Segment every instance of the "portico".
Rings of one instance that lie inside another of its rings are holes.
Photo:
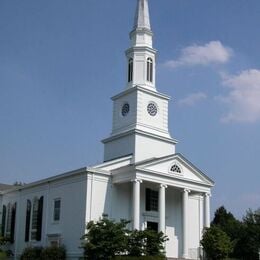
[[[138,230],[146,228],[149,222],[156,222],[158,226],[158,230],[172,238],[175,236],[176,241],[178,241],[179,249],[183,258],[190,258],[190,252],[193,248],[190,240],[189,235],[193,226],[198,226],[199,232],[197,241],[201,238],[201,234],[204,227],[208,227],[210,222],[210,189],[212,185],[212,181],[201,172],[197,168],[191,164],[180,154],[175,154],[165,157],[142,162],[132,165],[119,168],[113,171],[113,183],[119,185],[122,183],[129,183],[131,187],[132,206],[131,210],[132,214],[132,228]],[[153,198],[153,203],[158,204],[153,209],[147,208],[147,201],[149,201],[147,188],[157,193]],[[194,207],[198,207],[199,215],[194,213]],[[168,243],[170,247],[173,242],[171,238]],[[175,172],[170,170],[175,168]],[[172,210],[173,215],[169,214]],[[179,167],[171,167],[177,165]]]
[[[192,191],[188,189],[184,188],[185,189],[178,189],[181,194],[182,198],[182,216],[183,220],[182,225],[183,235],[182,239],[183,249],[183,255],[182,253],[183,258],[189,258],[188,245],[188,235],[189,233],[188,224],[190,212],[188,207],[189,195],[191,193],[200,195],[203,199],[205,206],[208,204],[209,196],[207,193],[203,193],[196,191]],[[136,179],[132,181],[133,187],[133,206],[132,210],[133,218],[132,217],[133,223],[133,229],[137,229],[137,230],[141,229],[141,219],[143,212],[140,211],[140,190],[143,183],[142,179]],[[159,196],[158,219],[159,221],[158,226],[158,230],[166,234],[166,190],[168,187],[168,185],[162,183],[157,185],[159,192],[158,191]],[[203,222],[204,223],[203,227],[207,227],[208,223],[207,221],[210,217],[209,208],[205,207],[204,209],[205,215]]]

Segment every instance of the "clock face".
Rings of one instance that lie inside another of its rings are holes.
[[[127,116],[128,112],[129,114],[130,109],[130,105],[127,103],[125,103],[122,107],[121,113],[123,117],[124,115],[124,117]]]
[[[155,103],[150,102],[147,106],[147,113],[148,111],[149,115],[154,116],[156,115],[158,111],[157,106]]]

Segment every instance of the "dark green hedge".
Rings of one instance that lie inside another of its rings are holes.
[[[22,254],[20,259],[23,260],[65,260],[66,258],[66,251],[64,247],[48,247],[44,248],[40,247],[27,247],[29,248],[25,248]]]
[[[165,260],[166,258],[162,256],[146,256],[138,257],[122,256],[117,256],[119,257],[115,257],[114,260]]]
[[[23,260],[41,260],[41,256],[43,248],[41,247],[28,247],[26,248],[25,248],[22,254],[20,259]]]

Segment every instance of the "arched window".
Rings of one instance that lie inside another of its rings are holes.
[[[131,82],[133,79],[133,60],[131,57],[128,62],[128,82]]]
[[[11,225],[10,238],[10,242],[13,243],[14,243],[15,237],[15,231],[16,215],[16,203],[14,203],[11,210]]]
[[[181,173],[181,170],[179,166],[175,164],[171,167],[170,171],[173,172],[177,173]]]
[[[31,201],[29,200],[27,200],[26,211],[26,215],[25,230],[25,242],[28,242],[29,241],[30,231],[30,226],[31,210]]]
[[[37,241],[41,241],[42,230],[42,226],[43,210],[43,196],[41,196],[39,200],[38,209],[37,222],[37,226],[36,239]]]
[[[29,232],[31,236],[30,239],[32,241],[40,241],[41,239],[42,231],[42,227],[43,207],[43,196],[41,196],[39,200],[36,196],[34,199],[32,205],[31,203],[28,199],[27,204],[26,223],[25,241],[29,241],[29,233],[28,235]],[[30,230],[30,232],[27,231]],[[32,215],[31,213],[32,210]],[[31,214],[31,218],[30,216]]]
[[[2,214],[2,221],[1,230],[1,234],[4,238],[5,234],[5,230],[6,218],[6,207],[7,206],[3,205]]]
[[[5,236],[8,238],[10,238],[11,230],[11,218],[12,210],[11,203],[8,203],[7,208],[7,218],[6,225]]]
[[[33,202],[32,215],[31,233],[31,240],[36,240],[37,230],[37,226],[38,212],[39,204],[39,200],[38,198],[34,198]]]
[[[153,82],[153,60],[150,58],[148,58],[147,61],[147,81],[152,82]]]

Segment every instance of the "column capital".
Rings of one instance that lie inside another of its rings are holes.
[[[161,188],[166,188],[169,187],[165,184],[161,183],[159,186]]]
[[[212,196],[210,192],[205,192],[204,195],[206,197],[211,197]]]
[[[133,179],[132,178],[131,182],[136,183],[142,183],[143,181],[141,179],[137,178]]]
[[[192,191],[190,189],[184,188],[182,192],[185,193],[190,193]]]

